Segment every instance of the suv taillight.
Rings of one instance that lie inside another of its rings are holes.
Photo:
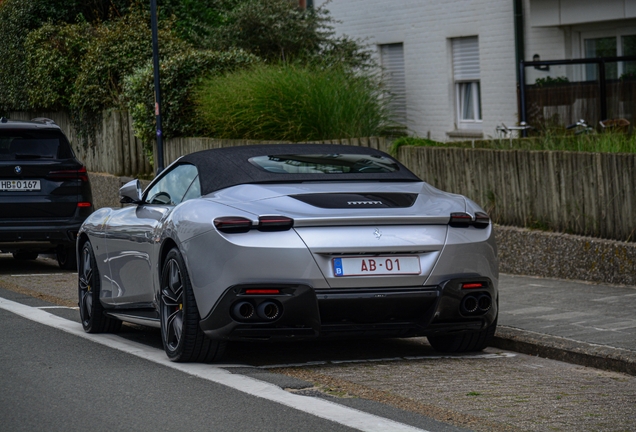
[[[86,168],[83,166],[76,170],[64,170],[52,171],[48,174],[47,178],[54,180],[70,180],[79,179],[84,182],[88,182],[88,176]]]

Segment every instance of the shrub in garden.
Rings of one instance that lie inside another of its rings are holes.
[[[97,121],[102,110],[111,107],[124,108],[121,98],[124,78],[152,58],[151,31],[149,25],[150,20],[146,11],[135,10],[121,18],[95,27],[95,34],[88,46],[80,64],[80,69],[75,82],[75,88],[71,98],[72,112],[76,122],[85,126],[90,130],[94,129],[93,122]],[[188,50],[190,46],[167,29],[167,24],[165,21],[158,35],[161,41],[161,56],[166,57]]]
[[[70,108],[70,101],[74,88],[73,84],[80,71],[80,64],[78,60],[82,58],[93,35],[92,27],[87,23],[55,25],[49,22],[28,34],[25,43],[26,75],[26,92],[29,108],[37,110],[66,110]]]
[[[382,134],[390,124],[386,101],[382,98],[377,83],[371,78],[351,73],[342,68],[320,68],[297,65],[283,64],[279,65],[263,65],[218,77],[210,78],[201,83],[196,93],[197,116],[210,135],[219,138],[302,141],[372,136]]]
[[[191,90],[201,82],[203,78],[212,74],[220,74],[246,67],[259,61],[257,57],[241,50],[231,50],[224,52],[190,49],[163,59],[161,65],[162,105],[162,122],[164,137],[200,135],[204,132],[195,117],[194,106],[191,100]],[[155,137],[154,88],[154,79],[152,61],[125,78],[124,97],[133,120],[136,135],[142,139],[148,150]]]
[[[364,49],[359,42],[344,36],[336,37],[332,26],[333,20],[324,5],[318,8],[302,10],[298,8],[298,2],[286,0],[253,0],[227,1],[217,0],[221,20],[219,26],[209,33],[206,43],[211,49],[222,50],[230,48],[241,48],[271,62],[286,62],[301,61],[305,63],[318,63],[358,68],[372,66],[370,51]]]
[[[98,21],[106,19],[111,12],[122,14],[127,12],[131,0],[2,0],[0,4],[0,56],[0,67],[0,111],[19,110],[28,110],[33,108],[29,99],[25,97],[28,84],[28,75],[24,73],[26,69],[25,42],[30,32],[39,28],[47,22],[57,24]]]

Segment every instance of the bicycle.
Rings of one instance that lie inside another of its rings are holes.
[[[503,123],[496,127],[497,134],[499,139],[503,139],[508,138],[510,143],[510,148],[512,148],[513,132],[517,132],[516,138],[520,138],[521,136],[520,132],[526,131],[534,128],[525,122],[521,122],[518,126],[507,126]]]
[[[521,122],[518,126],[507,126],[503,123],[497,126],[496,129],[499,138],[511,138],[514,131],[523,131],[528,130],[533,128],[525,122]]]
[[[573,124],[567,126],[565,130],[570,130],[575,129],[574,131],[574,135],[579,135],[583,134],[587,135],[592,134],[596,134],[596,130],[592,127],[588,125],[584,119],[580,119],[580,120]]]

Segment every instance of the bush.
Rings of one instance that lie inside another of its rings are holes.
[[[211,136],[222,138],[299,141],[323,140],[381,135],[389,124],[387,107],[382,98],[377,83],[368,77],[351,74],[340,68],[314,68],[296,65],[262,66],[206,80],[199,86],[196,95],[198,117]]]
[[[29,77],[25,73],[26,67],[25,44],[28,34],[48,22],[55,24],[64,23],[75,23],[79,21],[97,21],[106,19],[110,12],[126,13],[130,0],[2,0],[0,4],[0,55],[0,82],[2,86],[0,93],[0,111],[21,110],[28,110],[34,108],[26,97]]]
[[[26,91],[29,109],[40,110],[69,110],[74,87],[74,83],[80,71],[80,64],[77,60],[82,58],[93,35],[92,28],[88,23],[59,25],[48,23],[37,30],[30,32],[25,41],[26,76],[27,82]]]
[[[325,7],[303,10],[298,7],[298,2],[286,0],[242,0],[227,3],[233,6],[218,7],[223,16],[220,25],[207,37],[207,44],[214,49],[223,50],[234,47],[248,51],[270,62],[288,62],[299,61],[334,65],[337,62],[355,68],[372,66],[370,51],[364,49],[360,43],[345,36],[336,37],[332,26],[333,20]]]
[[[191,91],[207,76],[224,73],[248,66],[258,61],[257,57],[240,50],[233,50],[222,52],[189,49],[184,52],[163,59],[160,72],[162,95],[162,131],[164,138],[179,136],[195,136],[203,133],[201,126],[195,119],[194,107],[191,98]],[[152,62],[148,62],[144,67],[138,69],[125,79],[124,94],[129,111],[132,115],[135,134],[141,139],[148,150],[155,137],[156,132],[154,106],[154,79]]]

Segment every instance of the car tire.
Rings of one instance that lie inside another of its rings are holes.
[[[493,323],[485,329],[477,332],[464,333],[438,336],[428,336],[427,339],[435,351],[446,353],[459,353],[481,351],[487,347],[493,339],[497,325],[497,318]]]
[[[13,252],[12,255],[15,260],[22,261],[29,261],[37,259],[37,257],[40,255],[36,252],[26,251],[16,251],[18,252]]]
[[[68,270],[78,270],[77,263],[77,258],[75,248],[74,246],[64,247],[60,246],[57,250],[56,255],[57,260],[60,268]]]
[[[225,341],[215,341],[206,337],[200,327],[200,318],[195,298],[184,261],[178,249],[174,248],[169,251],[164,261],[161,280],[160,305],[161,330],[164,349],[169,359],[176,362],[201,362],[206,363],[217,360],[221,357],[225,347]]]
[[[85,331],[89,333],[116,333],[121,329],[122,321],[109,317],[104,314],[104,308],[100,301],[101,281],[90,241],[85,241],[81,248],[81,257],[78,272],[78,303],[82,325]]]

